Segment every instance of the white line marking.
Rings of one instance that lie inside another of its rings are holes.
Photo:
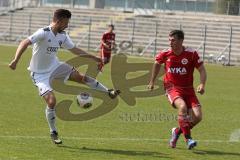
[[[238,130],[233,131],[230,136],[229,141],[232,142],[239,142],[240,140],[240,129],[236,129]]]
[[[115,138],[100,138],[82,137],[64,137],[63,135],[62,139],[77,140],[86,140],[103,141],[150,141],[161,142],[161,141],[165,142],[169,141],[169,139],[165,139],[147,138]],[[0,138],[15,139],[50,139],[50,137],[46,136],[18,136],[20,135],[12,136],[8,136],[0,135]],[[231,141],[225,140],[196,140],[200,142],[213,143],[231,143]]]

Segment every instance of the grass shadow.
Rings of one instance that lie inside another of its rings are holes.
[[[57,147],[61,147],[77,151],[81,151],[94,152],[102,152],[112,154],[124,155],[129,156],[148,156],[152,157],[168,159],[173,159],[167,155],[168,154],[158,152],[144,151],[127,150],[113,149],[102,149],[98,148],[82,147],[76,147],[64,145],[60,145]]]
[[[232,152],[228,152],[213,150],[200,150],[197,149],[193,150],[193,153],[201,155],[206,155],[221,156],[226,156],[224,155],[231,156],[236,156],[240,157],[240,153]]]

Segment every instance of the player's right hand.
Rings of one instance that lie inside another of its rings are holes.
[[[9,65],[9,68],[13,70],[15,70],[17,66],[17,61],[13,60],[12,60]]]
[[[197,92],[201,94],[202,95],[203,95],[205,91],[204,88],[204,84],[200,84],[197,88]]]
[[[154,88],[154,84],[151,80],[148,85],[148,89],[153,90]]]

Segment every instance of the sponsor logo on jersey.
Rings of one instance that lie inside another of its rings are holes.
[[[178,74],[182,75],[187,74],[187,71],[185,67],[172,67],[168,68],[168,71],[166,72],[174,74]]]
[[[51,52],[57,52],[58,51],[58,47],[48,47],[47,49],[48,53]]]
[[[185,65],[188,63],[188,59],[184,58],[181,60],[181,62],[184,66]]]

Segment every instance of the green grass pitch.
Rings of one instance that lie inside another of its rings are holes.
[[[98,118],[88,121],[76,121],[70,122],[57,119],[57,124],[60,135],[63,140],[63,144],[58,146],[54,145],[50,140],[48,127],[45,118],[45,104],[38,94],[37,88],[32,83],[29,73],[26,69],[28,65],[31,55],[31,48],[22,57],[16,71],[11,71],[7,65],[15,53],[16,47],[4,46],[0,46],[0,81],[1,85],[0,108],[0,160],[7,160],[76,160],[80,159],[89,160],[118,160],[122,159],[133,160],[147,159],[152,160],[166,159],[189,160],[211,160],[240,159],[240,116],[240,67],[226,67],[218,65],[212,65],[206,64],[208,78],[205,95],[198,96],[203,107],[203,120],[192,132],[193,137],[198,140],[198,146],[193,150],[187,150],[183,138],[180,139],[176,149],[169,149],[168,144],[171,128],[178,124],[171,115],[176,115],[176,111],[169,104],[165,95],[148,98],[138,98],[136,106],[128,106],[120,97],[118,106],[113,111]],[[98,80],[112,88],[112,83],[110,73],[110,64],[104,70],[103,74],[99,75]],[[138,119],[133,116],[139,114],[142,116],[148,115],[158,113],[161,118],[157,120],[142,119]],[[59,53],[60,60],[67,60],[74,56],[68,53]],[[137,62],[151,62],[147,59],[130,57],[128,61]],[[76,97],[57,93],[57,99],[60,100],[66,98],[74,99]],[[72,112],[86,112],[74,103],[72,107]],[[199,75],[195,71],[195,86],[198,84]],[[229,141],[233,132],[236,132],[234,138],[235,142]],[[126,114],[131,117],[123,118]]]

